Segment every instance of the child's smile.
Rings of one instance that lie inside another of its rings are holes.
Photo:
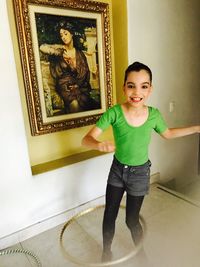
[[[138,102],[142,101],[143,98],[137,97],[130,97],[130,100],[135,103],[139,103]]]

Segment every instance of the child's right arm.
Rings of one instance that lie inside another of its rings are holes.
[[[85,146],[86,146],[92,149],[98,150],[104,152],[113,152],[115,151],[115,147],[113,143],[109,141],[103,141],[101,142],[96,139],[101,135],[102,131],[101,129],[96,126],[94,126],[84,137],[82,140],[82,145]]]

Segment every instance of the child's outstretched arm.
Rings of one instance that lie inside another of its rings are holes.
[[[163,133],[159,134],[166,139],[170,139],[180,137],[189,135],[197,133],[200,133],[200,125],[196,125],[198,126],[194,126],[179,128],[170,128],[165,131]]]
[[[84,137],[82,140],[82,145],[85,146],[86,146],[92,149],[98,150],[104,152],[113,152],[115,151],[115,147],[113,143],[109,141],[103,141],[101,142],[96,139],[101,135],[102,131],[101,129],[96,126],[94,126]]]

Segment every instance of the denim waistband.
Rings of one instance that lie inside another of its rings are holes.
[[[149,168],[151,166],[151,162],[148,158],[147,162],[143,163],[145,164],[137,165],[130,165],[121,163],[116,157],[114,154],[114,159],[113,159],[116,164],[124,167],[126,166],[128,168],[132,168],[132,167],[136,168],[140,168],[144,166],[149,165]]]

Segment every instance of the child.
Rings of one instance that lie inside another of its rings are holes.
[[[169,139],[192,134],[200,132],[200,126],[194,126],[183,128],[168,128],[158,109],[146,105],[145,103],[152,91],[152,73],[149,67],[139,62],[135,62],[129,65],[125,72],[124,84],[123,88],[126,99],[124,103],[115,105],[104,113],[96,124],[82,140],[82,145],[104,152],[115,152],[113,160],[108,178],[106,192],[106,201],[103,222],[103,254],[102,260],[107,261],[111,260],[111,245],[115,230],[115,223],[122,197],[125,191],[127,192],[126,207],[126,223],[131,233],[133,241],[137,245],[142,241],[142,228],[139,219],[139,214],[145,194],[149,191],[150,169],[151,163],[148,157],[148,146],[150,142],[152,128],[164,138]],[[115,143],[107,141],[100,142],[97,139],[102,132],[110,126],[112,124]]]

